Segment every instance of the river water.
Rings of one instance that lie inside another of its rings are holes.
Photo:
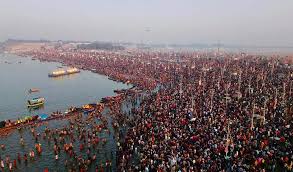
[[[62,65],[58,63],[46,62],[42,62],[28,58],[24,58],[13,55],[5,54],[0,54],[0,120],[11,119],[16,119],[16,118],[28,115],[35,115],[43,113],[49,113],[58,110],[64,110],[71,106],[79,106],[83,104],[97,102],[103,97],[114,95],[113,90],[131,87],[124,84],[115,82],[110,80],[105,76],[100,75],[87,71],[81,71],[81,73],[69,75],[61,77],[53,78],[48,77],[48,73],[56,69]],[[46,100],[44,107],[38,110],[30,111],[26,108],[26,104],[27,100],[39,96],[44,97]],[[41,89],[39,93],[28,94],[28,90],[31,88],[36,88]]]
[[[81,71],[81,73],[55,78],[49,78],[48,73],[62,65],[58,63],[42,62],[29,58],[25,58],[7,54],[0,54],[0,121],[8,119],[16,119],[28,115],[35,115],[43,113],[49,113],[58,110],[64,111],[70,106],[79,106],[83,104],[97,102],[103,97],[114,95],[113,90],[118,89],[128,88],[131,86],[109,80],[106,76],[102,76],[88,71]],[[15,171],[27,171],[31,172],[38,171],[43,171],[46,166],[51,171],[65,171],[69,170],[64,165],[64,161],[69,158],[64,153],[59,155],[59,161],[55,161],[53,150],[54,142],[50,143],[45,140],[40,140],[43,152],[41,156],[36,156],[36,160],[29,160],[29,164],[20,163]],[[30,133],[29,129],[20,131],[15,131],[7,137],[0,137],[0,144],[6,145],[6,149],[0,151],[0,158],[4,159],[8,155],[12,160],[17,158],[17,153],[23,155],[34,149],[35,140]],[[94,152],[90,152],[97,154],[96,164],[102,164],[107,160],[111,160],[113,165],[110,171],[116,171],[116,143],[114,136],[113,128],[109,127],[111,134],[103,132],[99,133],[99,138],[107,138],[108,142],[104,145],[100,144]],[[35,111],[29,111],[26,107],[26,100],[35,96],[40,96],[45,97],[46,102],[43,108]],[[37,132],[42,133],[46,127],[53,129],[68,125],[66,121],[60,121],[52,121],[45,125],[36,128]],[[41,90],[38,94],[28,94],[29,88],[37,88]],[[25,147],[19,145],[20,135],[25,139]],[[78,148],[80,142],[75,142],[73,147]],[[90,167],[90,171],[94,171],[95,165]],[[107,108],[103,113],[107,116]],[[6,165],[4,172],[8,170]],[[79,154],[85,154],[81,152]],[[108,117],[110,122],[110,117]]]

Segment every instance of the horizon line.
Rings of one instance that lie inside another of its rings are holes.
[[[0,43],[4,43],[6,42],[13,41],[18,42],[16,41],[23,42],[54,42],[83,43],[105,43],[124,44],[142,45],[157,46],[168,46],[175,47],[173,46],[184,47],[194,47],[198,46],[199,47],[210,48],[214,47],[225,48],[293,48],[293,45],[260,45],[246,44],[232,43],[228,43],[226,44],[222,42],[219,44],[215,42],[211,43],[144,43],[132,41],[110,41],[96,40],[92,41],[86,40],[64,40],[60,39],[56,40],[45,39],[39,38],[41,39],[21,39],[9,38],[4,41]]]

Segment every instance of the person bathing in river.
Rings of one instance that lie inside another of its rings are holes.
[[[0,162],[0,166],[2,170],[3,172],[4,170],[5,165],[3,159],[1,159]]]
[[[20,153],[17,153],[18,164],[19,163],[21,163],[21,157]]]
[[[24,146],[24,140],[22,136],[20,138],[20,145],[23,146]]]

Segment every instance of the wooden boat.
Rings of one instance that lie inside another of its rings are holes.
[[[42,97],[37,97],[39,98],[33,98],[33,99],[26,101],[28,102],[27,105],[28,108],[40,107],[40,106],[44,105],[45,101],[46,100]]]
[[[127,89],[123,89],[119,90],[114,90],[114,94],[115,93],[119,94],[124,93],[128,91]]]
[[[88,104],[86,105],[84,105],[82,106],[83,112],[87,113],[91,112],[95,110],[95,108]]]
[[[29,93],[37,92],[41,91],[39,89],[35,88],[31,88],[29,91]]]
[[[116,82],[120,82],[118,80],[112,77],[108,77],[108,79]]]
[[[100,102],[103,103],[107,103],[112,99],[109,97],[105,97],[103,98],[102,98]]]

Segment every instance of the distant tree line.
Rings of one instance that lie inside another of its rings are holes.
[[[4,48],[4,43],[0,42],[0,53],[4,51],[5,47]]]
[[[48,43],[52,41],[50,41],[45,39],[35,40],[26,40],[12,39],[8,39],[4,42],[9,43]]]
[[[85,49],[100,50],[123,50],[126,48],[123,46],[118,45],[114,45],[111,43],[107,43],[95,42],[93,43],[85,44],[81,44],[77,45],[77,48],[80,49]]]

